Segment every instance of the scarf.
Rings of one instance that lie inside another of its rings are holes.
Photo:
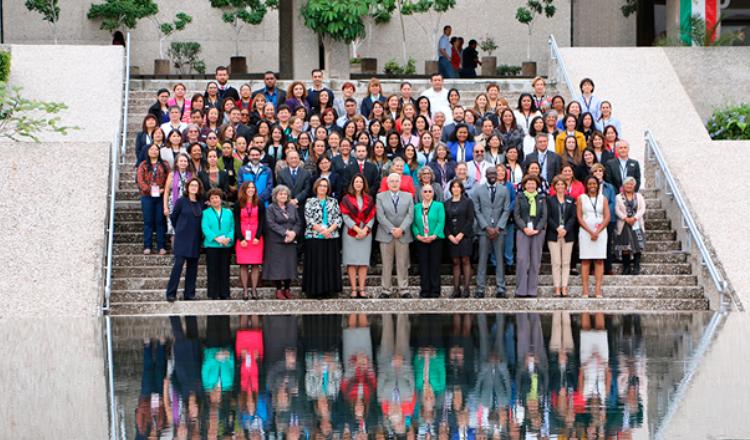
[[[527,199],[529,203],[529,216],[533,218],[534,216],[535,218],[537,214],[537,210],[536,201],[537,191],[530,193],[524,190],[523,193],[524,195]]]
[[[362,194],[363,206],[361,210],[358,208],[356,197],[348,194],[342,199],[340,206],[341,213],[351,218],[357,226],[364,227],[375,215],[375,205],[372,198],[369,194]],[[349,229],[347,234],[353,237],[357,235],[353,229]]]

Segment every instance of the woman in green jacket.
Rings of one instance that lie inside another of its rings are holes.
[[[434,200],[435,196],[433,185],[426,185],[421,188],[421,193],[422,202],[416,204],[414,211],[415,220],[412,224],[412,231],[417,241],[416,245],[419,260],[420,282],[420,298],[440,298],[440,272],[445,222],[445,212],[443,203]]]
[[[230,299],[230,287],[229,283],[230,273],[231,251],[233,244],[235,231],[234,222],[234,216],[231,210],[222,207],[223,191],[217,188],[209,191],[207,195],[210,206],[204,210],[201,223],[204,240],[203,244],[206,249],[207,279],[207,296],[212,299]]]

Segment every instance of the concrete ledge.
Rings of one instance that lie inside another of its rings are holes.
[[[5,157],[0,163],[0,184],[6,196],[0,200],[0,229],[4,230],[5,242],[3,252],[4,262],[0,271],[0,290],[3,294],[3,306],[0,317],[97,316],[99,311],[102,283],[102,267],[107,210],[107,194],[109,170],[110,142],[41,143],[37,144],[5,142],[0,144]]]

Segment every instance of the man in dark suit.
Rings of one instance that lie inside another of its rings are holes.
[[[295,151],[289,151],[286,157],[288,167],[279,171],[277,179],[278,184],[287,186],[291,190],[290,203],[299,208],[303,208],[311,189],[312,181],[312,175],[300,165],[300,159],[299,154]]]
[[[241,111],[239,107],[235,107],[230,111],[229,116],[230,121],[231,125],[235,128],[236,137],[244,137],[249,145],[251,142],[256,130],[255,126],[248,126],[241,123]]]
[[[277,79],[278,79],[275,73],[271,71],[267,71],[264,75],[264,87],[260,89],[253,91],[251,97],[254,99],[256,95],[261,94],[265,96],[267,102],[273,103],[275,109],[277,109],[279,104],[283,104],[286,100],[286,91],[279,89],[276,85]]]
[[[239,94],[237,90],[231,86],[228,85],[229,76],[228,69],[224,66],[218,66],[215,71],[215,78],[219,85],[218,90],[218,96],[221,102],[226,98],[230,98],[235,101],[239,101]]]
[[[368,154],[366,145],[358,143],[355,147],[355,161],[346,167],[345,172],[342,174],[345,176],[343,181],[344,185],[344,189],[341,193],[345,193],[348,188],[349,184],[355,175],[359,173],[363,174],[369,188],[371,194],[374,198],[377,194],[380,183],[380,176],[376,165],[367,161],[367,156]]]
[[[476,221],[475,230],[479,238],[479,259],[477,269],[477,280],[476,297],[480,298],[484,297],[487,265],[491,249],[493,249],[497,259],[496,274],[496,286],[495,295],[499,298],[505,297],[506,290],[503,259],[504,235],[511,209],[510,202],[510,196],[502,180],[498,180],[499,173],[495,166],[491,166],[485,170],[486,183],[477,185],[471,193]],[[502,175],[503,177],[505,173],[504,167]]]
[[[529,163],[536,162],[540,165],[541,177],[547,182],[551,182],[551,180],[561,172],[561,158],[555,152],[548,150],[548,135],[545,133],[538,133],[535,139],[535,151],[529,154],[524,161],[524,171],[528,168]]]
[[[327,90],[330,95],[330,101],[328,105],[332,106],[334,99],[334,95],[333,91],[329,88],[325,87],[323,83],[323,71],[319,69],[315,69],[311,71],[312,79],[312,87],[308,89],[307,101],[311,108],[319,108],[319,95],[322,90]]]
[[[613,185],[618,193],[621,191],[622,183],[626,177],[634,177],[636,181],[635,192],[639,190],[641,182],[641,175],[639,163],[635,160],[629,158],[629,143],[621,139],[616,142],[615,148],[618,157],[609,160],[605,165],[605,169],[606,173],[605,180]]]

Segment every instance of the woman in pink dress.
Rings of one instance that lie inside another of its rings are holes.
[[[251,267],[250,277],[252,289],[252,298],[258,300],[257,288],[260,277],[261,266],[263,258],[263,233],[265,221],[265,209],[262,203],[259,203],[256,186],[253,182],[245,182],[240,188],[238,202],[235,207],[236,260],[240,267],[240,276],[243,288],[243,299],[248,300],[248,268]]]

